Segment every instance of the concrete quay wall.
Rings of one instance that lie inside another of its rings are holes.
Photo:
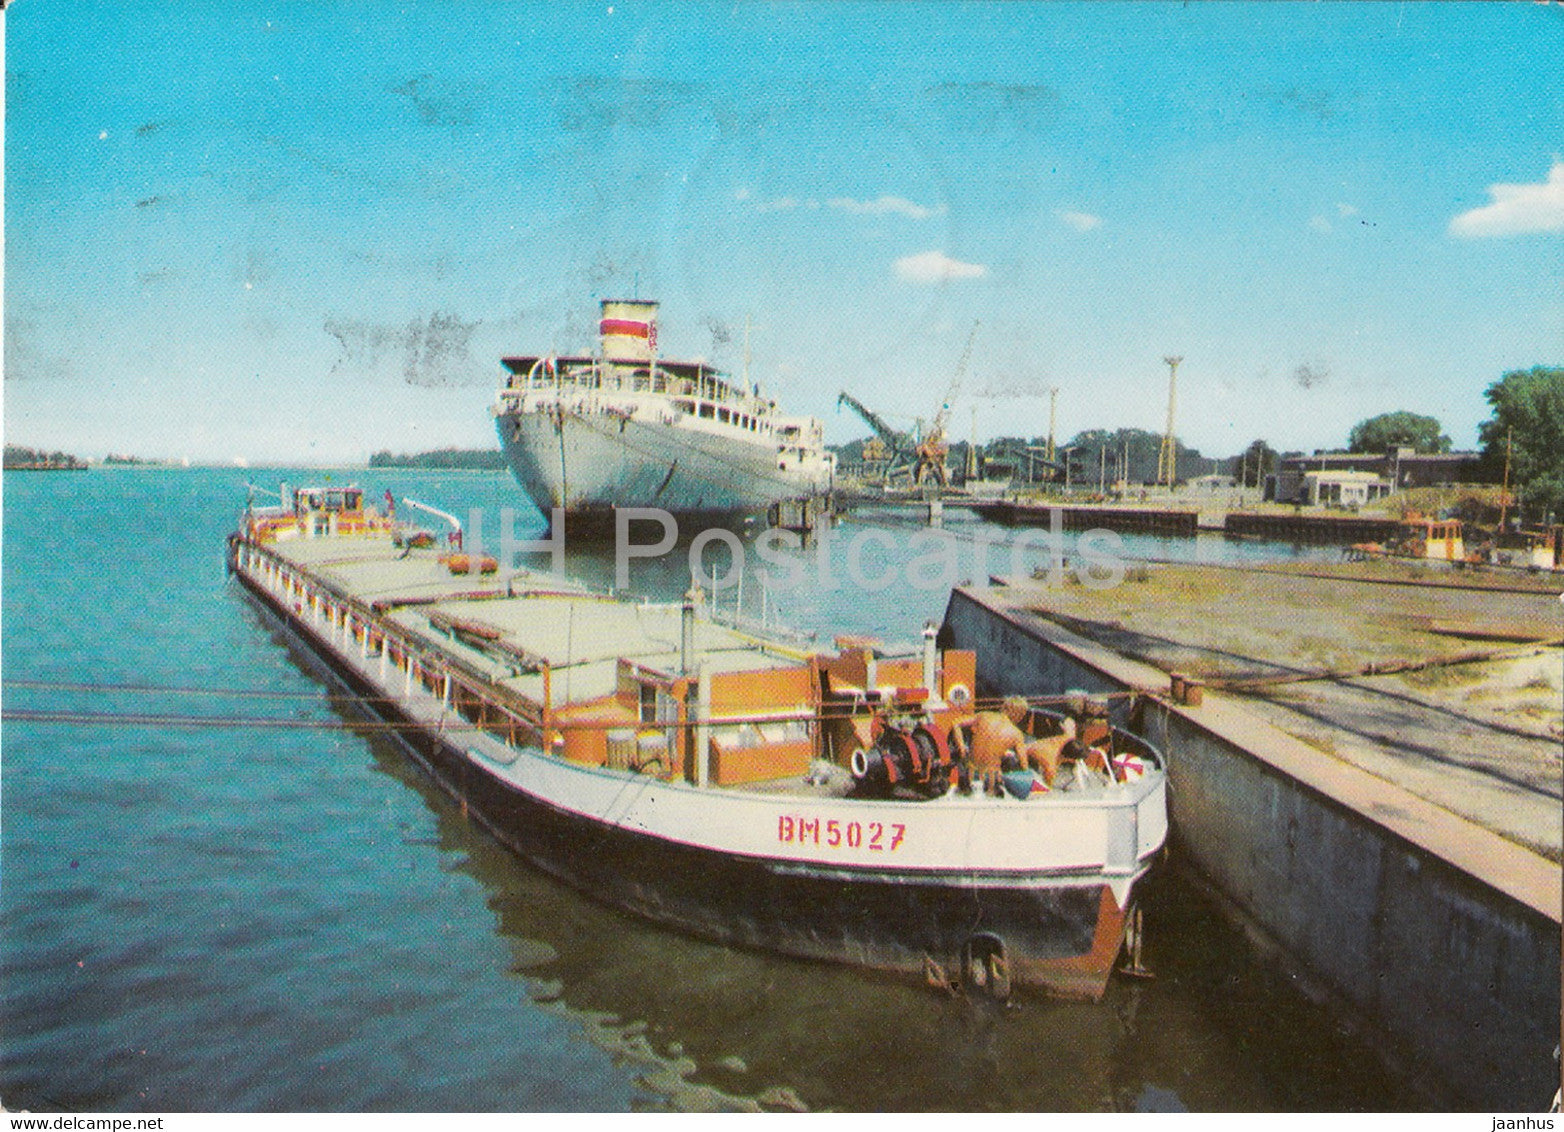
[[[1401,529],[1397,519],[1311,510],[1258,512],[1230,509],[1215,501],[1189,496],[1173,504],[1140,506],[1076,504],[1067,502],[1027,503],[1005,500],[966,503],[984,520],[1008,526],[1050,526],[1056,510],[1063,530],[1108,529],[1127,532],[1193,536],[1202,531],[1219,532],[1234,536],[1301,542],[1344,543],[1383,541]]]
[[[1260,513],[1232,511],[1225,516],[1223,528],[1227,534],[1282,541],[1295,540],[1302,542],[1359,542],[1382,541],[1397,533],[1400,523],[1393,518],[1374,518],[1346,515]]]
[[[1192,536],[1199,531],[1199,512],[1193,509],[1148,507],[1142,508],[1069,504],[1031,504],[1000,501],[991,503],[974,503],[971,508],[983,519],[1009,526],[1050,526],[1053,522],[1053,512],[1059,512],[1061,529],[1072,530],[1108,529],[1117,531]]]
[[[1314,749],[1243,710],[1233,698],[1208,692],[1198,708],[1145,699],[1129,724],[1164,749],[1169,759],[1173,853],[1197,871],[1254,939],[1274,951],[1308,991],[1327,1000],[1383,1053],[1385,1060],[1447,1106],[1496,1111],[1541,1111],[1560,1084],[1553,1051],[1560,1037],[1560,867],[1377,777]],[[980,671],[999,674],[992,693],[1166,689],[1168,677],[1016,606],[1022,591],[958,589],[950,597],[943,634],[953,646],[977,650]]]

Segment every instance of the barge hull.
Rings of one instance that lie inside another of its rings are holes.
[[[239,567],[236,574],[252,596],[314,660],[358,697],[363,710],[398,725],[404,748],[500,841],[526,860],[592,899],[713,941],[811,959],[841,962],[919,978],[961,980],[964,965],[989,946],[1002,949],[1011,982],[1065,998],[1096,999],[1102,995],[1124,937],[1127,911],[1098,876],[1053,877],[1045,884],[996,883],[977,876],[955,883],[886,870],[823,869],[806,863],[720,853],[589,820],[517,788],[482,767],[465,741],[466,727],[443,730],[382,685]]]

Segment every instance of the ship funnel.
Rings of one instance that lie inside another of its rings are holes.
[[[656,319],[658,303],[650,301],[628,300],[602,300],[601,305],[600,332],[602,356],[610,362],[649,363],[656,351]]]

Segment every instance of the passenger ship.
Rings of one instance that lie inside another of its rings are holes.
[[[754,386],[744,390],[706,362],[665,360],[657,356],[657,302],[635,300],[603,300],[598,356],[515,356],[502,359],[508,374],[493,409],[501,445],[520,485],[544,515],[559,507],[573,517],[611,516],[614,507],[655,507],[677,514],[733,516],[762,510],[772,503],[823,494],[832,487],[836,457],[824,447],[822,423],[816,418],[785,415]]]

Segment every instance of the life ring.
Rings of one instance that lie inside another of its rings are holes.
[[[954,683],[946,690],[946,700],[952,707],[964,708],[972,702],[972,694],[968,687],[960,683]]]

